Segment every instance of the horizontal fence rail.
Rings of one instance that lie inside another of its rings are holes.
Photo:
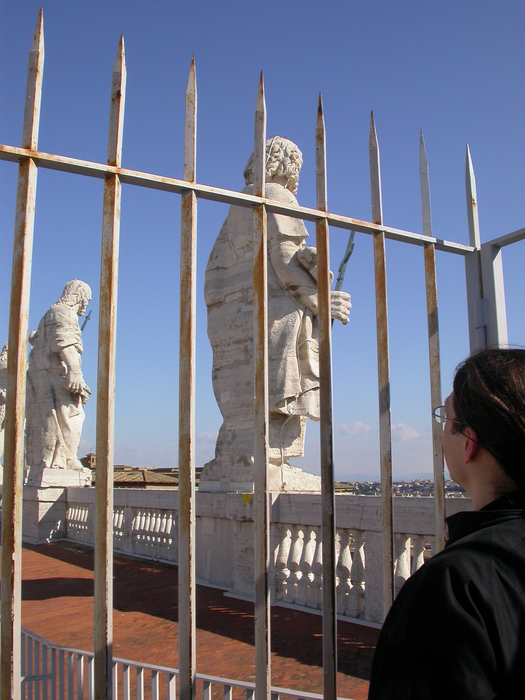
[[[302,206],[296,207],[262,197],[168,177],[116,167],[109,165],[29,150],[0,144],[0,160],[16,162],[29,158],[38,166],[50,169],[103,179],[110,175],[118,175],[121,183],[180,194],[192,191],[200,198],[227,204],[248,207],[264,204],[268,212],[291,216],[309,221],[326,220],[330,226],[370,234],[385,232],[385,238],[423,246],[427,243],[435,243],[436,249],[465,256],[473,252],[476,248],[427,236],[421,234],[352,218]]]

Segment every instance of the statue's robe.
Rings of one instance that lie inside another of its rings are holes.
[[[270,461],[281,465],[288,457],[302,456],[304,452],[304,434],[306,417],[319,420],[319,384],[317,319],[303,301],[306,297],[317,301],[317,282],[299,260],[298,252],[304,249],[308,234],[302,220],[268,212],[268,331],[269,347],[268,370],[270,420]],[[208,311],[208,334],[213,350],[212,378],[215,395],[224,420],[217,441],[215,464],[208,463],[207,475],[215,465],[245,467],[253,460],[253,270],[252,266],[253,228],[251,208],[232,206],[210,254],[205,277],[205,299]],[[295,196],[279,184],[266,183],[266,198],[297,205]],[[253,193],[253,186],[247,186],[242,192]]]
[[[73,346],[78,353],[82,353],[81,333],[76,312],[69,305],[59,303],[52,306],[40,321],[28,362],[26,401],[26,465],[30,467],[69,469],[82,469],[77,454],[85,415],[81,396],[68,391],[67,368],[60,355],[62,349]]]

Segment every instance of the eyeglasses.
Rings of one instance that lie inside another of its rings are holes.
[[[438,407],[434,409],[432,414],[434,419],[439,425],[443,425],[448,420],[451,422],[461,425],[463,425],[463,423],[459,421],[452,419],[448,418],[445,411],[445,405]]]

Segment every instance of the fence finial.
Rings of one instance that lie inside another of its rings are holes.
[[[374,223],[379,224],[383,223],[381,190],[380,161],[379,149],[375,125],[373,111],[371,111],[369,146],[370,171],[371,185],[372,214]]]
[[[185,100],[185,123],[184,146],[184,171],[183,176],[184,180],[191,182],[195,182],[196,176],[196,129],[197,97],[196,76],[194,55],[192,55],[187,84]]]
[[[265,101],[263,72],[261,71],[258,89],[255,112],[254,158],[254,194],[258,196],[264,196],[265,170],[265,154],[266,124],[266,106]]]
[[[423,229],[424,235],[431,237],[432,235],[431,212],[429,183],[428,162],[422,129],[420,131],[420,151],[419,155],[420,173],[420,184],[422,207]]]
[[[478,206],[477,201],[476,180],[469,147],[467,143],[466,148],[466,162],[465,177],[468,221],[469,231],[469,241],[470,245],[478,249],[481,247],[480,238]]]
[[[43,75],[44,55],[43,11],[41,7],[39,14],[29,54],[27,84],[22,135],[22,147],[34,150],[37,148]]]
[[[327,211],[327,196],[326,173],[326,132],[324,118],[322,96],[319,92],[318,108],[315,132],[316,150],[316,178],[317,208],[323,211]]]
[[[112,74],[112,80],[109,133],[108,144],[108,164],[120,167],[121,163],[124,113],[126,82],[126,68],[124,42],[124,37],[121,35]]]

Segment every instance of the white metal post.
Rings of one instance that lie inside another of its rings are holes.
[[[471,353],[486,346],[487,342],[486,333],[486,313],[481,272],[479,220],[475,176],[468,144],[466,150],[466,170],[465,175],[467,208],[469,235],[469,243],[476,250],[465,257],[465,264],[470,348]]]
[[[394,556],[393,526],[392,472],[391,426],[389,347],[387,302],[385,236],[382,230],[374,234],[374,255],[376,310],[379,405],[382,517],[383,563],[383,604],[385,617],[394,599],[394,572],[393,568]],[[379,150],[373,115],[371,114],[370,140],[369,145],[371,184],[372,216],[373,222],[379,225],[383,223]]]
[[[1,697],[14,700],[21,697],[21,588],[22,490],[24,459],[24,429],[28,322],[37,172],[37,167],[32,159],[26,157],[19,163],[13,251],[8,341],[7,398],[5,421],[5,439],[2,516],[1,593]],[[44,57],[43,16],[41,9],[30,49],[22,141],[22,148],[36,150],[38,138]]]
[[[264,204],[253,207],[253,300],[254,334],[254,460],[255,512],[254,516],[255,540],[255,700],[270,700],[271,688],[271,660],[269,575],[270,555],[269,533],[270,529],[268,483],[268,330],[267,307],[267,222],[266,209]],[[264,197],[265,192],[266,132],[266,109],[263,77],[261,72],[255,114],[254,159],[254,195]]]
[[[508,343],[506,308],[501,246],[488,244],[482,244],[480,253],[481,261],[481,268],[484,302],[485,302],[486,340],[488,346],[505,347]]]
[[[316,244],[318,260],[319,357],[320,391],[320,447],[321,469],[322,507],[323,588],[323,696],[325,700],[337,700],[337,653],[336,566],[335,543],[336,530],[335,523],[334,462],[333,429],[331,343],[331,298],[330,291],[331,281],[329,255],[329,228],[325,218],[316,221]],[[315,133],[316,153],[316,189],[317,209],[327,212],[326,151],[326,135],[321,94],[319,99]]]
[[[118,174],[106,177],[104,189],[99,310],[96,449],[95,526],[94,607],[94,680],[96,700],[111,700],[113,696],[112,672],[113,614],[113,497],[114,411],[118,266],[121,196],[121,184]],[[120,168],[121,160],[126,79],[124,43],[121,37],[112,75],[112,82],[108,150],[108,164]]]
[[[442,404],[440,364],[439,332],[435,256],[435,243],[426,243],[424,247],[424,255],[427,309],[429,354],[431,401],[431,410]],[[445,500],[444,477],[444,461],[441,441],[442,431],[441,425],[432,419],[433,465],[436,526],[436,545],[437,551],[443,550],[445,543]],[[432,237],[432,231],[428,163],[422,131],[420,137],[420,177],[423,223],[423,231],[426,236]]]
[[[191,700],[195,697],[196,671],[196,644],[195,531],[195,418],[196,292],[197,198],[192,190],[182,195],[181,208],[180,307],[179,394],[179,563],[178,581],[179,597],[178,607],[180,700]],[[184,180],[195,182],[196,162],[196,117],[197,101],[195,65],[192,57],[186,92],[184,148]]]

